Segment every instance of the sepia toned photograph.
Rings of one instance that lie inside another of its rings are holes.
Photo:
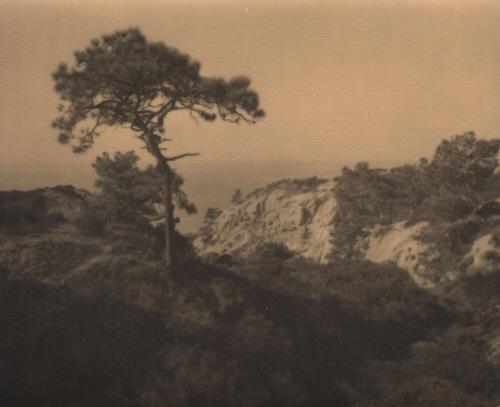
[[[0,0],[0,407],[499,407],[500,397],[500,1],[489,0]]]

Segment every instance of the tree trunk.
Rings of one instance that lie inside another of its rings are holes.
[[[172,200],[172,172],[168,164],[164,163],[165,191],[165,200],[164,204],[165,208],[165,259],[166,273],[173,278],[175,273],[174,242],[173,242],[175,230],[175,224],[173,215],[174,213],[174,208]]]
[[[163,155],[158,145],[153,141],[151,135],[148,139],[148,149],[155,157],[157,161],[158,167],[164,178],[165,182],[165,197],[164,201],[165,211],[165,250],[164,254],[165,264],[165,273],[173,279],[175,276],[175,264],[174,239],[175,228],[173,199],[172,180],[173,180],[172,171],[166,159]]]

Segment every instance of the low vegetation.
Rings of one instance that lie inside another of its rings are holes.
[[[161,260],[164,235],[145,222],[130,222],[130,205],[113,214],[114,200],[122,191],[112,176],[108,180],[113,187],[92,202],[103,211],[83,211],[77,219],[34,233],[17,234],[3,233],[4,244],[0,252],[0,404],[9,406],[128,407],[248,406],[427,407],[479,407],[497,405],[500,400],[500,364],[490,345],[494,332],[500,333],[498,290],[498,274],[468,277],[431,292],[420,288],[398,267],[361,261],[354,255],[339,256],[334,264],[321,265],[296,257],[281,243],[264,243],[246,260],[227,255],[198,259],[188,238],[175,235],[179,268],[177,280],[165,277]],[[344,231],[345,253],[349,253],[348,239],[357,238],[363,229],[377,223],[386,225],[403,219],[436,221],[435,202],[447,197],[474,202],[494,178],[493,169],[472,171],[480,180],[469,194],[466,186],[446,175],[452,186],[437,193],[430,183],[439,166],[432,162],[385,171],[374,170],[363,164],[339,177],[339,203],[346,220],[336,222]],[[479,225],[458,221],[449,244],[461,247],[472,240]],[[473,152],[482,144],[469,135],[450,142],[475,146]],[[449,219],[456,219],[463,210],[447,205]],[[104,158],[111,167],[126,156]],[[137,205],[136,210],[146,217],[148,206]],[[207,218],[207,222],[221,214],[213,209]],[[141,174],[137,174],[121,179],[128,182]],[[136,192],[127,201],[135,205]]]
[[[68,252],[64,245],[53,247],[50,254],[42,249],[32,253],[33,263],[46,264],[42,275],[36,266],[23,273],[24,262],[11,260],[2,270],[0,285],[0,324],[5,332],[0,341],[0,375],[5,378],[2,403],[14,406],[109,406],[234,406],[392,406],[425,407],[430,405],[463,406],[485,406],[498,401],[500,384],[498,367],[487,359],[487,342],[474,332],[476,321],[469,308],[455,306],[416,286],[407,275],[395,267],[348,260],[336,265],[321,266],[305,260],[291,258],[286,250],[278,245],[266,245],[250,260],[231,258],[212,264],[201,262],[186,250],[177,283],[162,278],[160,252],[146,254],[146,247],[132,246],[105,236],[98,240],[102,250],[60,266]],[[59,266],[51,268],[49,263],[58,261]]]
[[[29,191],[0,191],[0,229],[10,233],[21,234],[45,230],[52,225],[63,222],[63,218],[60,214],[54,213],[50,215],[47,211],[47,205],[43,189]]]

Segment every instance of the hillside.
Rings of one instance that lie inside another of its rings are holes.
[[[17,407],[62,405],[74,407],[117,406],[157,407],[164,406],[315,406],[374,407],[401,406],[405,400],[415,400],[408,407],[425,407],[428,400],[445,406],[485,407],[497,398],[500,373],[488,356],[495,348],[486,344],[482,324],[468,321],[468,311],[441,304],[437,298],[418,287],[396,267],[357,262],[321,266],[302,260],[283,260],[265,252],[251,260],[222,268],[185,257],[176,282],[164,278],[153,234],[115,225],[99,235],[88,235],[71,222],[21,234],[0,234],[0,326],[5,334],[0,339],[1,404]]]
[[[213,211],[215,216],[208,217],[195,242],[195,246],[201,255],[216,254],[247,257],[254,254],[260,245],[271,242],[282,244],[296,255],[324,264],[335,258],[354,258],[382,264],[392,263],[405,270],[419,286],[433,288],[467,275],[493,272],[497,269],[500,252],[500,199],[499,176],[496,172],[498,147],[495,143],[476,139],[473,134],[467,133],[439,145],[432,161],[420,166],[404,166],[391,169],[373,169],[361,162],[354,170],[346,169],[335,181],[314,178],[303,180],[283,180],[257,190],[241,201],[222,211]]]
[[[283,180],[256,191],[225,211],[210,210],[196,243],[198,255],[188,238],[175,234],[177,268],[175,277],[167,276],[163,260],[164,232],[150,224],[143,209],[157,185],[148,192],[142,188],[144,177],[131,190],[128,177],[117,171],[121,184],[110,182],[113,194],[99,193],[91,195],[70,186],[0,193],[0,330],[0,404],[9,406],[128,407],[216,407],[333,406],[344,407],[484,407],[498,404],[500,397],[500,276],[499,269],[500,223],[500,176],[495,172],[497,147],[468,135],[444,142],[431,162],[389,169],[372,169],[364,162],[332,179]]]
[[[333,250],[332,235],[337,207],[334,182],[323,180],[284,180],[255,191],[240,203],[232,206],[220,213],[193,243],[201,255],[213,253],[245,257],[253,254],[262,243],[271,242],[282,243],[295,254],[323,264],[328,262]],[[376,225],[366,230],[366,236],[357,243],[362,249],[362,258],[379,264],[392,263],[407,271],[417,284],[430,288],[465,275],[471,275],[479,271],[486,272],[494,270],[497,265],[497,258],[500,254],[500,242],[497,237],[500,233],[500,204],[498,200],[491,200],[479,205],[469,216],[453,222],[445,222],[431,225],[427,222],[410,223],[406,220],[387,225]],[[440,244],[438,240],[451,231],[465,226],[477,228],[475,235],[465,246],[455,251]],[[456,257],[442,269],[441,257]]]
[[[69,185],[37,189],[29,191],[19,191],[15,190],[7,191],[0,191],[0,225],[5,228],[17,229],[34,225],[40,225],[44,223],[52,223],[64,220],[70,221],[79,217],[89,205],[91,201],[91,195],[87,190],[79,189]]]

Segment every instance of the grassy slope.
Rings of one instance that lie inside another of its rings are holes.
[[[467,347],[472,363],[460,369],[470,369],[478,384],[470,389],[450,373],[457,370],[453,364],[441,372],[435,373],[435,347],[448,349],[455,339],[441,339],[453,322],[459,323],[463,317],[446,310],[429,294],[416,287],[400,270],[361,263],[347,263],[334,268],[310,263],[267,258],[221,267],[193,261],[185,263],[175,286],[162,278],[160,264],[144,245],[114,237],[91,238],[83,236],[69,224],[41,233],[1,237],[0,260],[0,327],[5,334],[0,338],[0,396],[9,406],[225,406],[311,405],[320,406],[387,405],[387,395],[393,394],[395,405],[414,391],[436,398],[443,405],[453,405],[455,398],[464,406],[481,406],[479,397],[492,398],[491,380],[497,375],[476,351],[482,344]],[[423,343],[429,360],[415,379],[415,343]],[[410,385],[406,390],[386,365],[397,364]],[[432,386],[420,384],[420,377],[435,378]],[[462,353],[460,347],[450,359]],[[425,406],[417,400],[412,406]],[[447,388],[456,389],[448,395]]]

